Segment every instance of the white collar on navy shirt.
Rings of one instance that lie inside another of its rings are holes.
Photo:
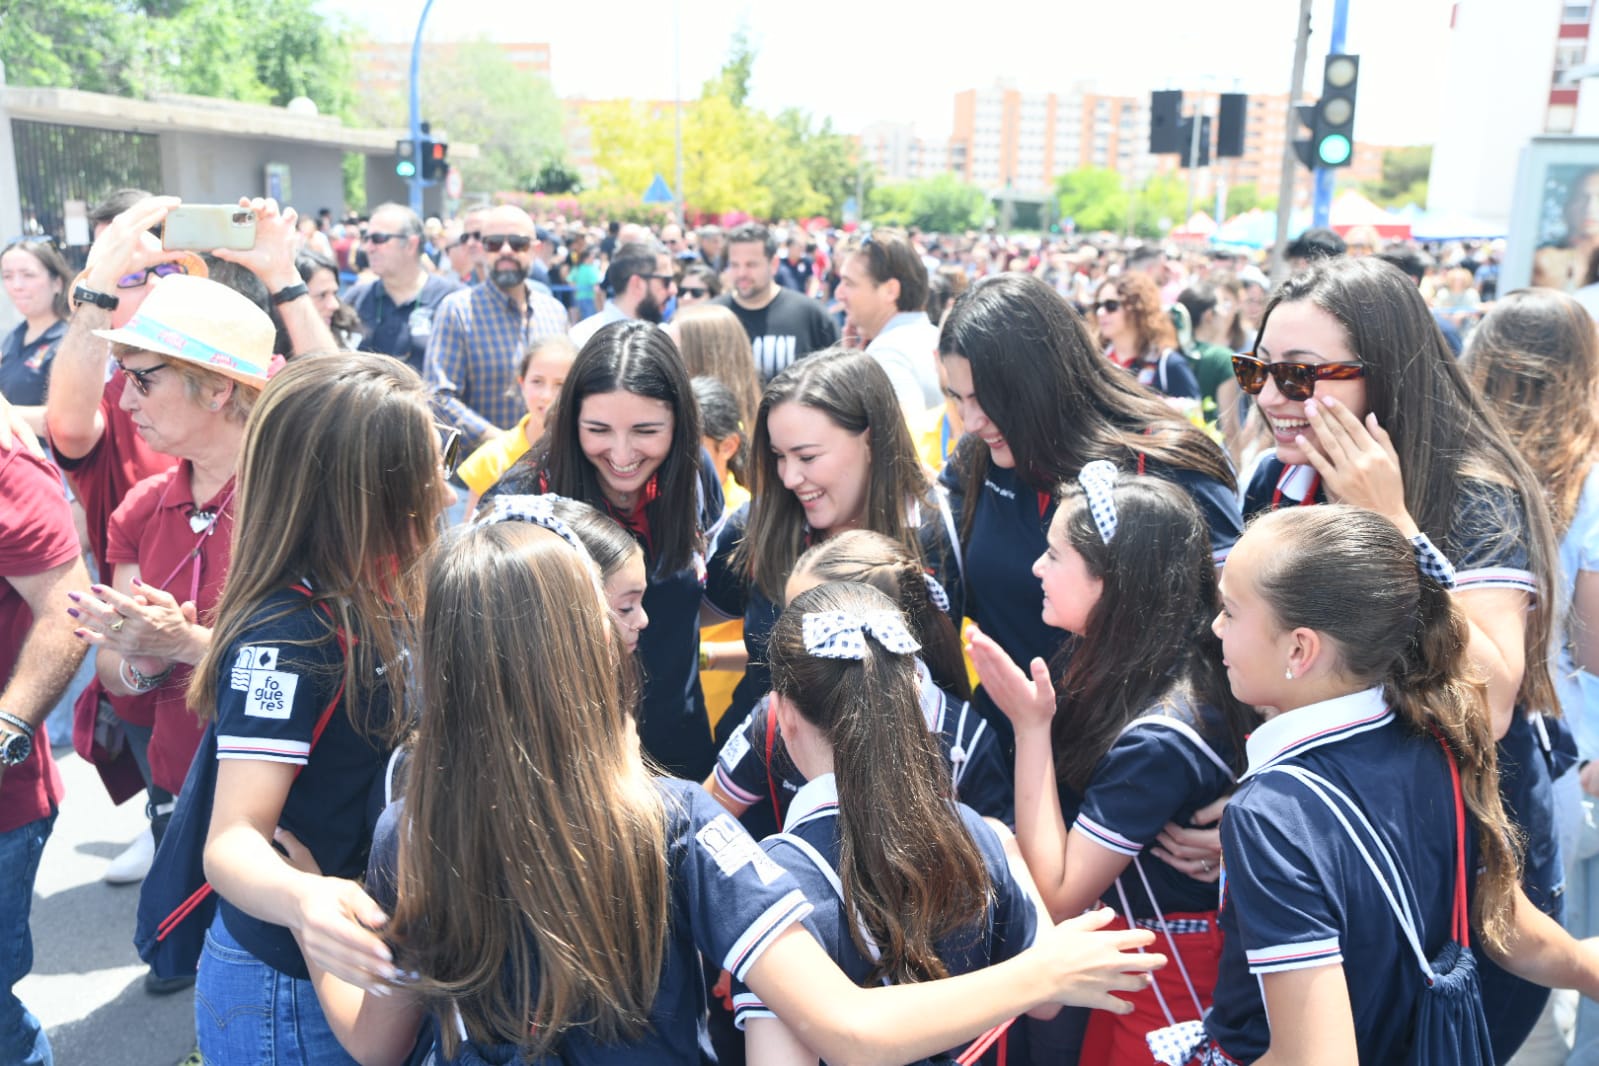
[[[1316,474],[1315,467],[1306,464],[1286,465],[1275,486],[1282,496],[1298,502],[1303,502],[1311,491]]]
[[[1255,729],[1246,742],[1248,767],[1240,781],[1289,756],[1385,725],[1393,718],[1381,686],[1305,706],[1276,716]]]
[[[802,823],[816,817],[827,816],[836,813],[838,800],[835,774],[827,773],[810,780],[798,790],[790,804],[784,820],[783,832],[792,832]]]

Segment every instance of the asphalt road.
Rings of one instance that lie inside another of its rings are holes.
[[[100,880],[106,865],[144,826],[142,796],[113,808],[93,769],[65,747],[54,749],[68,790],[54,830],[45,851],[35,889],[31,924],[35,956],[32,972],[16,988],[17,994],[47,1028],[57,1066],[114,1064],[118,1066],[174,1066],[194,1048],[192,990],[163,997],[148,996],[141,985],[145,969],[131,944],[139,886],[111,887]]]

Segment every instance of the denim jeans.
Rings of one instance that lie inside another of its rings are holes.
[[[354,1066],[355,1060],[344,1051],[329,1027],[311,982],[286,976],[258,960],[235,940],[218,914],[207,933],[195,988],[196,1029],[199,1049],[205,1062],[238,1066]]]
[[[53,813],[0,835],[0,1062],[22,1066],[51,1066],[53,1061],[48,1039],[41,1025],[14,994],[14,986],[32,969],[33,953],[29,922],[35,880],[44,847],[57,816]]]
[[[171,818],[175,803],[175,796],[153,783],[148,756],[148,749],[152,738],[153,728],[123,722],[122,725],[135,761],[146,784],[147,792],[146,816],[150,819],[153,839],[158,847]]]

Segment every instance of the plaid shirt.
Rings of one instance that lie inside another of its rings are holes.
[[[526,413],[525,402],[516,385],[516,372],[528,344],[543,338],[568,332],[567,312],[554,298],[529,290],[527,311],[520,311],[506,294],[487,282],[447,296],[437,311],[425,358],[425,378],[434,392],[434,404],[442,419],[462,430],[464,455],[501,429],[511,428]]]

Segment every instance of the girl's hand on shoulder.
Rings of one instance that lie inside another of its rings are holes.
[[[974,624],[970,628],[967,648],[984,689],[1019,732],[1028,728],[1047,728],[1056,712],[1056,696],[1046,663],[1040,658],[1034,658],[1030,665],[1030,676],[1019,669],[1003,649]]]
[[[385,925],[389,917],[354,881],[327,877],[316,877],[308,880],[297,901],[299,914],[294,933],[303,953],[316,968],[376,995],[388,995],[397,976],[389,948],[374,931]]]
[[[1112,992],[1139,992],[1151,985],[1153,972],[1167,964],[1165,955],[1138,951],[1156,939],[1152,930],[1103,930],[1116,916],[1110,908],[1100,908],[1040,931],[1039,944],[1048,952],[1054,1000],[1065,1005],[1101,1009],[1123,1015],[1134,1009],[1130,1001],[1114,996]]]
[[[1185,827],[1169,822],[1158,836],[1156,845],[1151,849],[1154,856],[1184,875],[1199,881],[1214,882],[1220,878],[1222,851],[1219,828],[1219,821],[1232,794],[1227,794],[1194,813],[1194,827]]]
[[[1306,401],[1304,411],[1317,436],[1314,446],[1303,436],[1297,441],[1326,485],[1329,498],[1374,512],[1390,519],[1408,537],[1420,532],[1406,506],[1403,478],[1397,453],[1386,430],[1378,424],[1375,414],[1368,414],[1362,422],[1343,404],[1330,396]]]

